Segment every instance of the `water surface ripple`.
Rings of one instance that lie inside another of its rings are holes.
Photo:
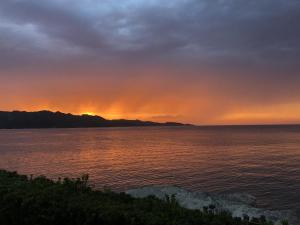
[[[300,127],[294,126],[254,127],[245,126],[245,127],[150,127],[142,128],[105,128],[83,129],[51,129],[29,130],[0,130],[0,168],[17,171],[24,174],[45,175],[51,178],[67,176],[77,176],[88,173],[96,187],[101,187],[105,186],[120,191],[143,186],[156,184],[167,185],[176,185],[191,191],[202,191],[222,193],[235,192],[246,192],[257,197],[259,206],[271,209],[295,209],[300,213]]]

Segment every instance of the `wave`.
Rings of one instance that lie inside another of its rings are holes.
[[[183,207],[190,209],[198,209],[202,210],[204,207],[208,207],[210,205],[214,205],[217,211],[226,211],[231,212],[233,217],[238,217],[242,218],[245,214],[252,218],[258,218],[263,215],[268,220],[274,222],[275,225],[280,225],[282,220],[288,220],[290,225],[300,225],[300,220],[297,216],[296,213],[291,210],[269,210],[256,207],[256,198],[253,196],[246,193],[218,194],[214,194],[203,192],[191,192],[181,188],[174,186],[147,186],[142,188],[132,189],[125,192],[134,197],[141,198],[146,197],[152,195],[157,197],[161,199],[164,199],[166,195],[170,196],[174,195],[179,204]]]

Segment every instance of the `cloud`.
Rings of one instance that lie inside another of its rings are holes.
[[[2,83],[9,82],[14,91],[13,84],[21,82],[26,90],[30,90],[30,95],[34,95],[32,88],[33,81],[40,83],[42,87],[48,85],[50,79],[59,79],[60,87],[67,86],[75,79],[80,81],[73,87],[79,91],[78,84],[86,82],[95,92],[93,101],[102,100],[99,96],[103,94],[96,89],[106,88],[107,80],[113,80],[104,95],[113,95],[115,89],[132,89],[126,103],[120,103],[121,96],[116,96],[109,104],[126,105],[131,97],[142,91],[131,86],[144,87],[146,94],[141,99],[137,99],[131,110],[149,111],[149,103],[152,107],[165,108],[153,116],[170,116],[195,113],[193,117],[206,118],[205,114],[217,116],[233,108],[267,104],[272,105],[290,101],[292,105],[300,101],[299,97],[300,69],[299,63],[300,53],[300,2],[296,0],[254,0],[250,1],[238,0],[175,0],[171,1],[151,0],[53,0],[49,1],[31,0],[0,0],[0,78]],[[168,94],[161,87],[159,92],[155,92],[156,84],[140,80],[156,80],[167,87]],[[178,111],[171,115],[167,109],[169,100],[177,107]],[[173,93],[179,94],[177,98],[168,97]],[[161,103],[152,103],[161,97]],[[179,110],[182,107],[188,110]]]
[[[246,60],[257,64],[266,63],[267,65],[280,63],[292,65],[296,63],[295,57],[299,56],[300,48],[299,40],[300,36],[299,19],[300,2],[295,0],[283,1],[279,0],[251,1],[246,2],[241,0],[235,1],[207,0],[203,1],[187,0],[167,2],[156,1],[126,0],[121,2],[116,0],[96,1],[71,1],[3,0],[0,4],[2,26],[33,26],[36,33],[54,42],[60,41],[61,46],[57,46],[57,52],[65,51],[66,45],[69,49],[74,48],[74,52],[70,51],[71,55],[82,51],[83,57],[87,57],[87,52],[92,56],[101,59],[105,57],[137,60],[142,59],[147,60],[164,59],[168,60],[176,58],[180,61],[187,57],[198,62],[209,63],[241,63]],[[26,38],[27,32],[20,28],[18,38]],[[0,44],[6,44],[12,40],[7,39]],[[32,41],[36,40],[32,36]]]

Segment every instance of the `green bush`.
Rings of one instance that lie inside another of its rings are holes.
[[[56,181],[50,180],[45,177],[38,177],[36,178],[19,175],[14,172],[0,171],[0,224],[3,225],[247,225],[251,223],[248,218],[244,219],[232,217],[230,213],[224,212],[215,212],[215,206],[210,206],[203,211],[185,209],[178,204],[174,196],[166,196],[166,200],[161,200],[153,196],[141,199],[134,198],[124,193],[115,193],[111,191],[106,191],[92,190],[88,184],[88,176],[86,175],[78,179],[71,179],[67,178]],[[269,225],[273,223],[267,222],[263,217],[256,220],[257,224],[262,225]]]

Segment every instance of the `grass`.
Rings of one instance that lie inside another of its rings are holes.
[[[107,190],[93,190],[88,184],[88,176],[86,175],[77,179],[72,179],[66,178],[55,181],[42,177],[33,178],[11,172],[0,170],[0,224],[3,225],[256,225],[272,225],[272,222],[267,222],[264,217],[253,219],[251,222],[246,215],[243,219],[232,217],[230,213],[226,212],[216,212],[213,206],[207,207],[202,210],[192,210],[181,207],[177,202],[173,196],[168,196],[164,201],[152,196],[140,199],[132,197],[124,193],[117,193]]]

